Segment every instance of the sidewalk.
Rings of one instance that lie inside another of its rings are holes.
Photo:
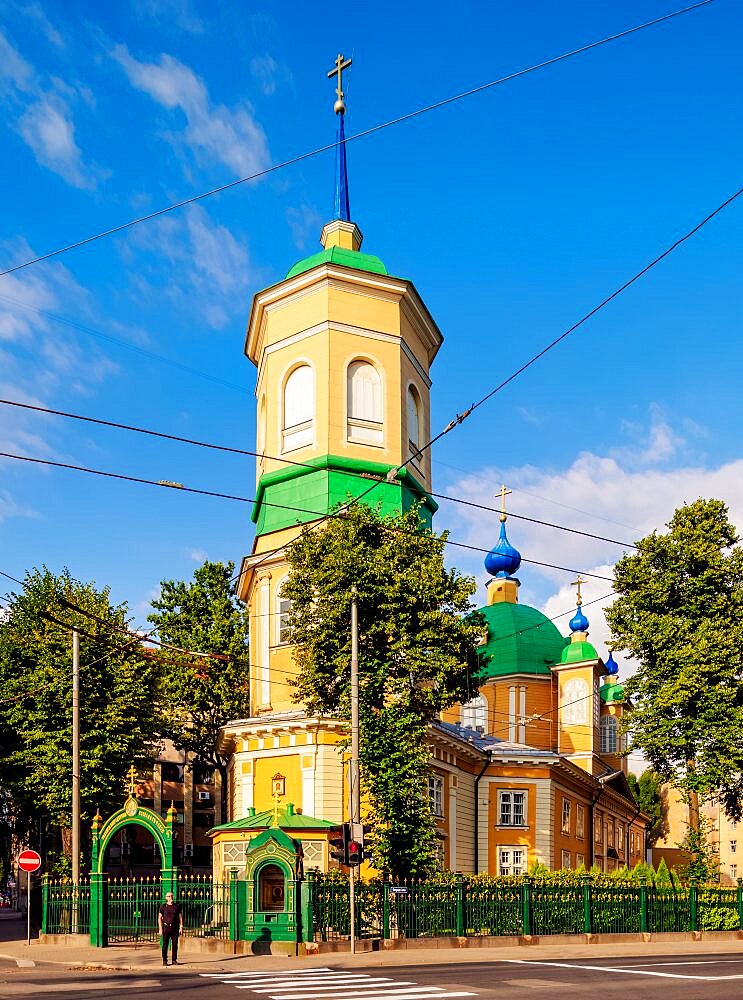
[[[437,942],[420,940],[406,950],[385,950],[351,955],[347,952],[300,957],[272,956],[232,956],[221,954],[189,954],[189,939],[182,939],[179,951],[179,965],[190,971],[242,971],[285,970],[300,967],[364,968],[450,964],[491,963],[506,959],[543,960],[607,959],[624,957],[681,956],[732,953],[743,953],[743,932],[728,932],[693,940],[692,935],[671,935],[648,942],[640,940],[607,940],[588,943],[584,939],[544,937],[532,945],[505,944],[498,947],[456,947],[456,941]],[[102,949],[83,945],[67,946],[42,945],[35,939],[27,947],[25,937],[25,923],[19,915],[0,913],[0,958],[67,967],[94,967],[104,969],[153,972],[162,969],[160,952],[156,945],[126,946],[117,945]]]

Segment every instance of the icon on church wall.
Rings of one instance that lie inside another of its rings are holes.
[[[286,777],[277,772],[272,779],[272,797],[283,797],[285,793]]]

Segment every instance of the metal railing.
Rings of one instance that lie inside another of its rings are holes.
[[[214,882],[210,876],[178,877],[175,895],[182,912],[185,936],[200,938],[230,939],[230,883]]]
[[[49,934],[89,934],[90,926],[90,886],[87,881],[76,884],[62,880],[57,881],[45,880],[42,887],[42,932]]]

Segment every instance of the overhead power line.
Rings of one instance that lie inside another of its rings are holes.
[[[710,5],[715,0],[701,0],[695,3],[597,40],[518,70],[504,76],[375,125],[346,137],[346,143],[351,142],[403,123],[537,71],[551,66],[672,19]],[[335,148],[336,142],[330,142],[230,182],[173,203],[161,209],[127,221],[22,262],[0,272],[1,277],[80,248],[211,197],[317,156]]]
[[[245,449],[185,437],[138,426],[79,414],[25,402],[0,398],[0,404],[45,414],[59,416],[84,422],[154,437],[227,453],[257,458],[262,458],[316,471],[317,467],[311,463],[298,461],[281,456],[273,456]],[[635,544],[615,539],[509,511],[509,517],[592,539],[606,542],[628,548],[638,548]],[[492,513],[499,513],[498,509],[462,498],[440,493],[429,491],[429,495],[435,498]],[[347,474],[366,479],[375,478],[372,474],[348,471]],[[400,481],[396,480],[389,484],[402,488]],[[380,477],[380,481],[387,481]]]
[[[138,484],[170,489],[182,492],[249,504],[255,504],[254,498],[185,486],[181,484],[162,480],[158,481],[69,463],[65,463],[0,451],[0,457],[33,464],[58,468]],[[324,512],[264,501],[265,506],[304,514],[315,515],[321,520],[310,523],[312,528],[329,519],[342,516],[349,508],[357,503],[367,494],[379,484],[375,479],[371,487],[359,496],[353,498],[346,504],[341,505],[338,511]],[[611,578],[587,571],[529,559],[522,558],[523,562],[570,573],[611,582]],[[443,543],[454,547],[487,555],[490,549],[471,545],[446,538]],[[412,535],[412,531],[389,524],[387,530]]]

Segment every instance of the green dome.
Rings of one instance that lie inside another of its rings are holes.
[[[517,603],[499,602],[480,609],[487,622],[487,642],[480,650],[481,669],[480,674],[481,680],[518,673],[550,675],[550,665],[558,662],[565,640],[553,623],[537,609]]]
[[[580,662],[598,659],[598,653],[591,643],[584,641],[568,642],[562,651],[559,662],[563,664]]]
[[[376,256],[336,246],[332,246],[297,262],[289,271],[286,277],[290,278],[323,264],[333,264],[384,275],[389,274],[381,259]]]
[[[624,689],[622,685],[613,681],[600,686],[599,692],[601,700],[607,703],[612,702],[620,702],[624,700]]]

